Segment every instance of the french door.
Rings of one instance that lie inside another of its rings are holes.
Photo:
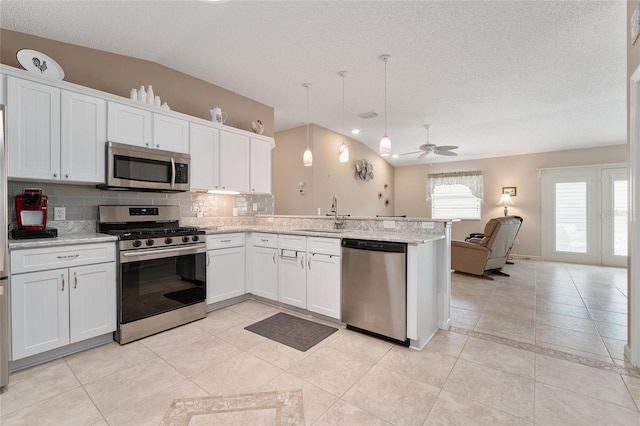
[[[625,166],[593,166],[542,170],[542,204],[543,256],[545,260],[616,266],[626,266],[627,252],[627,174]]]

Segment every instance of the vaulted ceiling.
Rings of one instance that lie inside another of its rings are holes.
[[[427,140],[423,124],[431,124],[430,141],[438,145],[459,145],[457,157],[409,155],[387,159],[394,166],[520,154],[626,143],[626,2],[622,1],[115,1],[4,1],[0,2],[0,27],[7,29],[152,61],[194,76],[273,107],[276,131],[306,124],[306,93],[302,83],[312,83],[309,93],[310,121],[342,133],[342,80],[337,73],[346,69],[344,122],[347,135],[377,150],[386,122],[394,153],[410,152]],[[387,116],[384,112],[384,63],[379,60],[381,54],[391,54],[387,67]],[[358,114],[374,111],[379,117],[363,120]],[[357,136],[350,133],[352,127],[362,130]]]

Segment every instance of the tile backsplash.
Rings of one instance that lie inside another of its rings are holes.
[[[47,182],[34,182],[8,181],[8,198],[9,220],[11,224],[16,220],[15,209],[15,196],[21,194],[25,188],[38,188],[42,189],[43,194],[48,196],[49,202],[48,222],[53,227],[54,207],[65,207],[66,213],[66,221],[81,221],[98,222],[98,205],[180,205],[181,219],[192,223],[201,221],[208,222],[213,218],[240,216],[254,216],[258,214],[274,214],[274,200],[271,194],[251,194],[231,195],[213,194],[198,192],[172,193],[164,193],[129,191],[107,191],[98,189],[91,185],[58,184]]]

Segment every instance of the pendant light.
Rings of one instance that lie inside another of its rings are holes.
[[[342,143],[339,149],[339,162],[343,163],[347,163],[349,160],[349,150],[345,143],[345,139],[344,137],[345,131],[344,120],[345,112],[344,114],[345,104],[345,79],[349,73],[346,71],[341,71],[337,73],[342,79]]]
[[[385,125],[385,129],[384,136],[381,138],[379,146],[379,152],[381,156],[385,157],[390,155],[391,151],[391,143],[390,139],[387,135],[387,63],[391,55],[386,54],[380,56],[379,59],[384,62],[385,66],[384,98],[385,100],[384,105]]]
[[[309,89],[312,85],[309,83],[304,83],[302,86],[306,88],[307,94],[307,103],[306,107],[307,113],[306,137],[307,145],[306,149],[303,155],[303,162],[304,166],[312,166],[313,160],[313,156],[311,151],[309,147]]]

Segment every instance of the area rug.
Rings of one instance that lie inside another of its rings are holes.
[[[337,328],[331,327],[321,324],[283,313],[278,313],[268,318],[245,327],[245,329],[298,350],[304,352],[337,331]]]
[[[264,424],[287,425],[304,425],[304,417],[302,389],[286,391],[276,391],[259,393],[210,397],[175,399],[172,403],[164,417],[161,425],[165,426],[208,425],[217,424],[260,425]]]

